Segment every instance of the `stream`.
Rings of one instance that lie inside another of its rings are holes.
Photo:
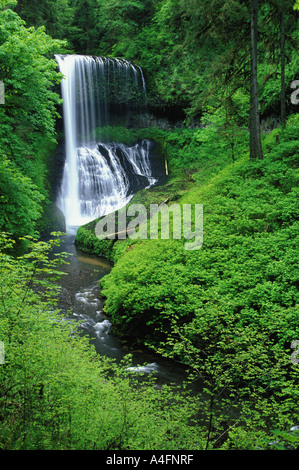
[[[137,373],[155,373],[157,385],[168,384],[180,386],[187,377],[185,369],[181,364],[160,357],[147,351],[133,350],[119,339],[110,333],[111,323],[109,319],[103,312],[103,304],[98,281],[104,276],[110,272],[112,266],[110,262],[102,258],[77,251],[74,241],[76,236],[66,235],[61,238],[60,247],[56,248],[55,252],[66,252],[70,254],[67,259],[68,264],[61,265],[60,270],[68,274],[60,279],[61,291],[58,306],[63,316],[69,320],[74,319],[79,320],[82,329],[82,333],[88,335],[91,344],[93,344],[98,354],[112,358],[119,362],[128,354],[132,354],[132,369]]]

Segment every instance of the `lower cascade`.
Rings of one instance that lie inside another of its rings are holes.
[[[118,209],[128,203],[136,191],[153,185],[159,180],[150,157],[154,144],[145,138],[131,146],[101,139],[102,130],[110,125],[128,125],[131,121],[136,122],[136,116],[145,112],[146,102],[146,89],[142,70],[125,60],[75,55],[55,55],[60,71],[64,77],[61,85],[63,104],[63,113],[65,136],[65,160],[57,204],[64,214],[67,233],[72,233],[81,225]]]

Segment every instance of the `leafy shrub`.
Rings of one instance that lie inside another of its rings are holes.
[[[110,274],[102,279],[103,294],[107,299],[105,304],[106,314],[111,315],[115,331],[124,336],[136,337],[138,341],[166,356],[183,362],[191,367],[196,375],[205,379],[207,393],[221,401],[226,409],[234,408],[241,426],[250,426],[262,435],[272,428],[286,429],[296,422],[298,415],[295,411],[297,395],[295,385],[298,375],[296,367],[290,360],[292,341],[299,337],[297,248],[298,244],[298,192],[297,178],[298,144],[292,140],[293,130],[288,128],[281,134],[281,140],[262,161],[253,162],[244,157],[226,167],[202,186],[195,184],[175,202],[182,204],[202,203],[204,208],[204,246],[198,251],[185,251],[180,240],[141,240],[121,251]],[[255,412],[252,408],[253,396],[255,400]],[[278,412],[284,406],[284,414]]]
[[[101,257],[104,257],[110,260],[112,259],[112,251],[114,240],[102,240],[96,237],[96,235],[89,229],[85,226],[81,226],[78,230],[76,237],[76,245],[78,249],[83,251],[87,253],[91,253]]]
[[[34,226],[41,213],[41,202],[44,198],[36,186],[29,177],[26,177],[5,155],[0,160],[0,188],[1,192],[0,201],[0,229],[8,231],[18,236],[29,235],[34,235]]]
[[[197,448],[204,445],[204,438],[194,434],[194,426],[190,427],[190,419],[197,409],[196,400],[185,393],[179,394],[171,387],[154,388],[155,380],[150,378],[139,381],[128,368],[131,364],[131,357],[127,356],[120,365],[104,356],[98,355],[85,336],[80,335],[79,324],[74,321],[65,321],[55,308],[55,300],[59,291],[57,280],[62,274],[59,270],[60,263],[65,261],[65,253],[51,261],[48,254],[60,241],[55,238],[47,243],[33,241],[29,236],[29,251],[17,259],[7,253],[12,250],[15,243],[7,234],[0,233],[0,271],[2,280],[0,310],[0,337],[5,347],[5,363],[1,364],[0,387],[0,450],[105,450],[174,449]]]

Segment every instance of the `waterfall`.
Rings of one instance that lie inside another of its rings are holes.
[[[153,185],[158,180],[153,174],[149,157],[151,142],[145,139],[130,146],[114,142],[101,140],[101,129],[111,124],[126,125],[133,115],[143,110],[146,103],[146,89],[142,70],[125,60],[77,55],[55,55],[60,71],[64,77],[61,84],[65,138],[65,160],[62,181],[57,201],[57,205],[65,215],[66,231],[70,234],[79,226],[98,217],[118,209],[128,203],[137,190]]]

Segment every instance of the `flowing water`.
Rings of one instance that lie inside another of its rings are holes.
[[[111,264],[105,259],[79,252],[74,245],[74,236],[67,235],[62,238],[62,245],[55,250],[64,251],[70,254],[68,258],[68,264],[62,265],[62,271],[67,273],[67,276],[63,276],[60,282],[62,288],[58,306],[63,316],[69,320],[79,321],[82,333],[87,335],[99,354],[119,361],[125,357],[128,353],[132,354],[132,365],[131,370],[137,373],[154,373],[157,379],[157,383],[181,384],[186,377],[185,368],[179,364],[165,359],[147,351],[137,350],[132,349],[129,343],[124,344],[120,339],[110,333],[111,325],[110,319],[103,313],[103,303],[98,281],[104,276],[110,272]]]
[[[63,238],[60,250],[70,253],[69,264],[62,267],[69,276],[63,276],[61,282],[62,290],[58,306],[65,318],[79,320],[81,327],[81,331],[87,334],[99,353],[119,361],[129,352],[133,354],[132,365],[132,372],[155,373],[161,382],[174,383],[181,382],[185,376],[184,368],[144,351],[131,351],[130,345],[125,345],[110,333],[111,325],[110,320],[104,315],[98,280],[110,271],[111,267],[107,260],[77,252],[74,244],[75,234],[78,226],[124,206],[138,190],[155,185],[166,169],[159,165],[154,143],[146,139],[131,145],[101,140],[101,129],[105,126],[116,123],[127,124],[134,114],[142,113],[146,104],[146,93],[144,77],[141,69],[124,60],[74,55],[60,55],[55,58],[64,77],[62,84],[63,111],[65,135],[65,160],[57,202],[65,217],[67,235]]]
[[[138,190],[154,185],[159,180],[150,159],[150,155],[153,143],[146,139],[131,145],[101,140],[103,127],[113,124],[127,126],[132,117],[144,112],[146,104],[146,89],[142,70],[125,60],[77,55],[55,55],[60,71],[65,76],[61,84],[65,138],[65,159],[62,180],[57,199],[57,204],[64,214],[67,233],[75,233],[78,227],[100,216],[105,215],[124,206]]]

